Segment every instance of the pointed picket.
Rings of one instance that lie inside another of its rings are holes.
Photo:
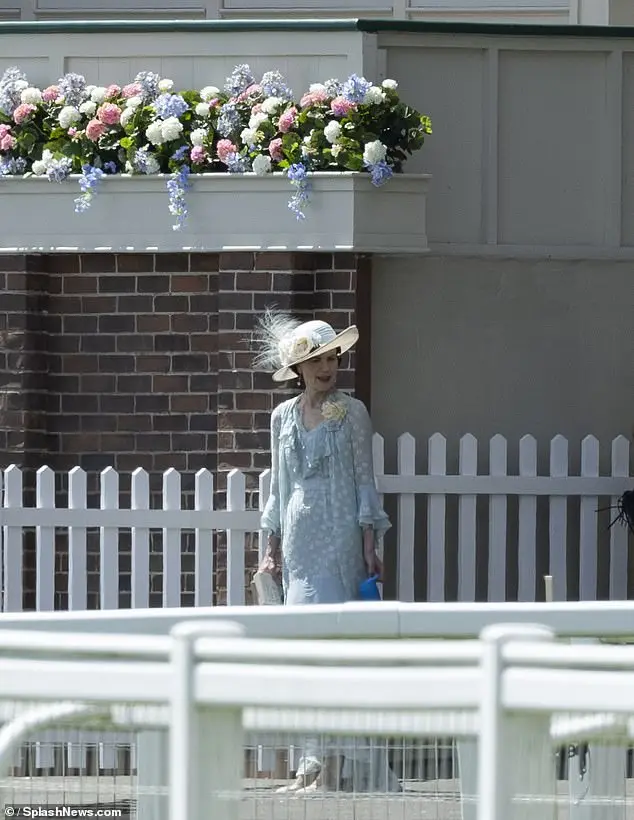
[[[614,525],[610,531],[610,600],[627,600],[628,554],[628,532],[625,526]],[[621,435],[613,440],[611,451],[611,473],[613,477],[627,477],[629,473],[629,455],[630,445],[628,439]],[[610,504],[617,505],[618,498],[612,498]]]
[[[476,593],[476,494],[461,494],[458,501],[458,601],[475,601]],[[476,476],[478,464],[478,441],[472,434],[466,434],[460,439],[459,450],[459,475],[464,476]]]
[[[580,600],[595,600],[597,595],[597,556],[598,550],[597,515],[598,497],[594,496],[580,496],[580,550],[579,561],[580,565],[579,594]],[[596,437],[589,435],[582,440],[581,447],[581,476],[586,477],[599,477],[600,445]]]
[[[227,605],[244,605],[245,601],[245,531],[232,529],[227,531],[226,537],[227,541],[226,571],[227,583]],[[244,474],[235,468],[229,472],[227,478],[227,511],[245,511],[246,482]]]
[[[489,497],[489,530],[488,561],[488,600],[498,602],[506,600],[506,581],[507,515],[507,495],[496,494]],[[498,433],[490,440],[489,449],[489,471],[491,476],[507,476],[507,440]]]
[[[270,494],[271,480],[271,470],[267,469],[259,475],[258,494],[258,508],[260,512],[264,511]],[[263,530],[259,530],[259,562],[263,559],[266,550],[268,539],[268,533]]]
[[[21,526],[3,526],[3,541],[4,552],[3,559],[4,589],[3,610],[7,612],[17,612],[23,610],[23,538]],[[5,508],[15,509],[23,507],[23,479],[21,470],[15,465],[11,465],[5,470],[4,477],[5,490],[4,503]]]
[[[195,529],[195,606],[213,606],[213,587],[214,555],[213,544],[215,531],[211,528],[199,528]],[[212,511],[214,507],[214,483],[212,473],[206,469],[200,469],[195,475],[195,509],[201,511]]]
[[[69,559],[68,582],[68,609],[73,610],[85,610],[87,606],[87,556],[86,527],[69,526],[68,531],[68,547]],[[68,496],[68,508],[72,510],[85,510],[87,506],[87,475],[81,467],[75,467],[69,473]]]
[[[118,544],[119,532],[117,527],[100,527],[100,609],[117,609],[119,604],[119,555]],[[102,510],[119,510],[119,475],[111,466],[101,471],[101,482],[100,505]]]
[[[553,580],[553,600],[558,601],[567,601],[567,496],[558,495],[549,497],[549,533],[550,561],[549,572]],[[560,478],[568,476],[569,463],[568,448],[568,440],[558,433],[551,441],[550,454],[550,476]]]
[[[445,560],[446,500],[444,494],[429,494],[428,499],[427,545],[427,601],[432,602],[441,602],[445,600]],[[430,437],[428,444],[428,475],[446,476],[446,439],[442,434],[436,433]]]
[[[397,534],[398,551],[397,556],[397,599],[406,602],[413,602],[415,598],[415,495],[402,493],[398,496],[398,511]],[[414,437],[408,433],[404,433],[398,438],[397,445],[398,451],[397,464],[398,474],[404,476],[414,476],[416,472],[416,443]]]
[[[536,542],[537,520],[537,499],[535,495],[520,495],[518,502],[518,598],[519,602],[534,602],[536,595]],[[537,441],[532,435],[525,435],[519,441],[519,476],[532,478],[537,476]]]
[[[54,611],[55,545],[55,528],[47,526],[36,526],[36,607],[38,611]],[[53,469],[43,465],[36,473],[36,506],[40,509],[55,509],[55,475]]]
[[[179,607],[181,603],[181,527],[165,527],[163,531],[163,607]],[[174,468],[170,468],[163,474],[163,510],[181,511],[181,476]]]
[[[131,608],[147,608],[149,604],[150,580],[150,530],[146,527],[133,527],[131,531]],[[131,482],[131,508],[135,510],[150,510],[150,496],[149,475],[144,469],[138,468],[132,473]]]

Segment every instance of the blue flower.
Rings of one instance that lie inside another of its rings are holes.
[[[93,198],[96,196],[96,190],[104,174],[102,170],[96,167],[87,164],[82,167],[82,174],[79,180],[79,184],[82,191],[82,195],[75,199],[75,212],[80,213],[85,212],[91,206]]]
[[[327,94],[331,97],[336,97],[341,95],[343,89],[343,85],[339,80],[335,79],[328,79],[324,84]]]
[[[23,174],[26,168],[26,160],[21,157],[16,158],[6,157],[0,157],[0,176],[10,176]]]
[[[75,73],[67,73],[60,79],[57,84],[64,97],[65,105],[78,107],[88,96],[86,89],[86,81],[83,76]]]
[[[362,103],[367,92],[372,86],[372,83],[367,81],[364,77],[359,77],[355,74],[352,74],[344,84],[342,90],[342,96],[350,102],[357,103]]]
[[[141,174],[152,174],[157,172],[160,166],[154,155],[146,147],[136,150],[132,163],[134,169]]]
[[[10,117],[21,102],[21,91],[22,85],[17,85],[18,83],[22,84],[27,81],[26,76],[18,67],[14,66],[6,69],[0,80],[0,111]]]
[[[240,124],[240,115],[234,103],[226,103],[221,107],[218,120],[217,129],[221,136],[227,137],[237,130]]]
[[[178,231],[182,229],[187,217],[186,192],[191,186],[189,181],[190,169],[188,165],[183,165],[178,172],[172,174],[167,183],[167,187],[169,198],[169,210],[172,215],[176,217],[176,221],[171,228],[175,231]]]
[[[390,179],[393,175],[392,168],[383,160],[377,163],[366,165],[371,174],[371,183],[377,187],[382,185]]]
[[[159,96],[152,104],[152,106],[160,118],[165,119],[172,116],[178,118],[188,110],[189,106],[182,96],[177,94],[174,95],[165,93]]]
[[[183,145],[172,154],[171,159],[175,161],[179,161],[184,158],[187,154],[189,149],[187,145]]]
[[[255,78],[248,64],[242,64],[236,66],[230,76],[226,79],[225,86],[225,91],[232,96],[236,96],[243,92],[251,85],[255,84]]]
[[[70,174],[72,170],[72,159],[65,157],[58,159],[51,159],[47,166],[46,174],[49,181],[54,181],[60,183],[66,179]]]
[[[160,76],[155,73],[147,71],[137,73],[134,82],[139,83],[142,89],[142,96],[145,103],[149,102],[156,99],[159,95],[159,88]]]
[[[270,97],[276,97],[285,100],[291,100],[293,95],[291,90],[286,83],[285,79],[279,71],[275,70],[267,72],[262,76],[261,85],[263,92]]]
[[[235,152],[227,155],[226,162],[229,173],[244,173],[250,170],[250,162],[248,157],[242,156]]]
[[[103,168],[104,172],[110,174],[117,174],[117,167],[116,163],[112,161],[107,161],[109,162],[104,163]]]

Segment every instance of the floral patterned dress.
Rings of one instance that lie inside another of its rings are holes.
[[[366,575],[363,553],[363,528],[374,528],[376,542],[391,525],[379,501],[375,485],[372,450],[372,425],[365,404],[337,390],[327,402],[327,418],[310,431],[303,426],[299,396],[289,400],[274,409],[271,419],[271,444],[272,458],[270,495],[261,519],[261,526],[281,538],[284,599],[286,604],[321,603],[336,603],[357,599],[359,585]]]

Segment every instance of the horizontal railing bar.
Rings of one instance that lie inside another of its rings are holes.
[[[626,477],[587,477],[579,476],[557,477],[544,476],[528,477],[510,475],[504,476],[469,476],[449,475],[445,476],[425,475],[384,475],[377,477],[377,485],[379,492],[386,494],[402,494],[515,495],[594,496],[598,495],[619,496],[631,487],[633,479]]]
[[[261,512],[254,510],[234,511],[174,510],[88,509],[13,507],[0,509],[0,526],[17,527],[57,527],[99,528],[103,527],[121,529],[132,528],[189,530],[202,529],[211,530],[258,531]]]
[[[578,669],[541,669],[515,666],[503,672],[501,702],[503,708],[514,711],[559,712],[568,714],[579,712],[632,713],[634,709],[634,672],[585,670],[581,675]]]

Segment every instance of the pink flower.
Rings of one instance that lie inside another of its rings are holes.
[[[261,86],[258,84],[253,84],[240,94],[235,98],[235,102],[238,103],[245,101],[249,97],[258,93],[261,91]]]
[[[130,98],[136,96],[142,95],[143,89],[140,83],[132,83],[124,86],[122,90],[122,96],[125,98]]]
[[[13,119],[16,124],[20,124],[29,117],[32,113],[36,111],[36,106],[29,104],[20,104],[15,110],[13,114]]]
[[[74,137],[77,133],[77,128],[73,127],[70,127],[67,132],[69,136]]]
[[[96,115],[101,122],[107,125],[115,125],[119,123],[121,115],[121,110],[117,105],[110,103],[105,103],[98,108]]]
[[[279,130],[283,133],[287,133],[293,126],[295,122],[297,114],[297,109],[293,106],[281,115],[279,119],[278,126]]]
[[[121,87],[115,84],[111,84],[106,88],[105,99],[111,99],[117,97],[121,92]]]
[[[55,85],[51,85],[45,89],[42,93],[42,97],[45,102],[52,102],[56,100],[60,95],[60,91],[59,87]]]
[[[254,105],[251,110],[252,115],[259,114],[257,113],[262,113],[262,106],[259,102],[258,104]]]
[[[97,119],[91,119],[86,127],[86,135],[88,139],[94,142],[98,141],[102,135],[106,132],[107,128],[104,124]]]
[[[230,154],[238,152],[236,146],[228,139],[220,139],[217,144],[217,153],[218,157],[221,162],[226,163],[227,158]]]
[[[207,152],[203,146],[194,146],[191,151],[190,156],[192,163],[197,164],[202,164],[206,160],[207,156]]]
[[[282,138],[274,138],[269,144],[268,150],[272,160],[279,161],[283,159],[282,146]]]
[[[0,138],[0,151],[9,151],[14,148],[16,144],[16,140],[14,136],[6,132],[6,134]]]
[[[4,123],[0,124],[0,139],[1,139],[9,133],[12,127]]]
[[[355,104],[340,96],[333,99],[330,106],[335,116],[343,117],[350,111],[355,109]]]
[[[210,100],[207,103],[211,109],[221,104],[221,102],[218,98],[214,98]]]
[[[304,95],[301,99],[300,103],[300,107],[303,108],[313,105],[324,103],[328,100],[328,96],[326,92],[322,91],[317,91],[315,92],[309,92]]]

